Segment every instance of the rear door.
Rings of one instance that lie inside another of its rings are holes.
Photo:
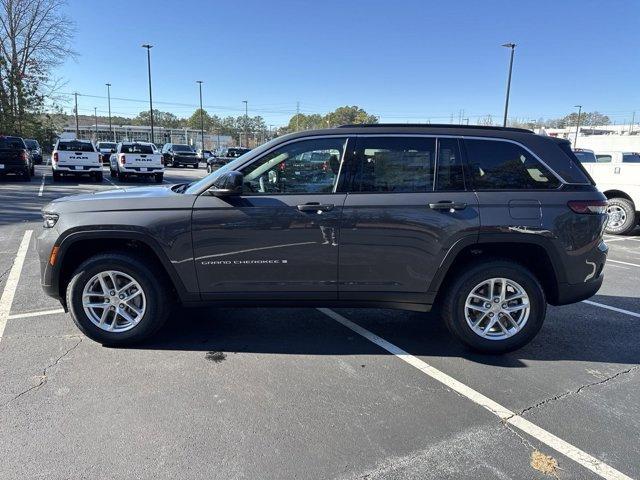
[[[479,227],[479,217],[475,193],[466,189],[464,178],[460,142],[457,138],[440,138],[424,136],[359,135],[350,169],[349,188],[343,211],[340,234],[339,294],[340,300],[373,300],[410,303],[430,303],[433,299],[428,290],[446,253],[459,241],[476,241]]]
[[[240,169],[245,178],[243,195],[218,198],[205,192],[196,199],[193,214],[193,240],[196,267],[200,288],[205,299],[223,298],[228,299],[259,298],[272,299],[337,299],[339,223],[346,194],[340,192],[338,186],[341,162],[346,150],[347,137],[320,137],[291,141],[266,153]],[[319,165],[309,161],[315,152],[327,160]]]

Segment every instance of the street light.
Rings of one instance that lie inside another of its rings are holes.
[[[154,130],[153,115],[152,94],[151,77],[150,54],[150,49],[154,46],[149,44],[143,44],[142,47],[147,49],[148,71],[149,96],[150,108],[150,117],[151,139],[151,143],[155,143],[154,140]]]
[[[115,137],[113,132],[111,115],[110,96],[110,89],[111,85],[110,83],[106,83],[108,94],[108,107],[109,125],[109,129],[111,136],[112,141],[115,141]]]
[[[573,148],[576,149],[577,147],[577,142],[578,132],[580,124],[581,111],[582,105],[574,105],[574,108],[579,108],[577,122],[575,135],[574,140]]]
[[[244,99],[243,103],[245,104],[245,124],[244,128],[245,132],[245,142],[247,143],[247,147],[249,146],[248,143],[248,101]],[[242,147],[242,142],[240,142],[241,144],[240,146]]]
[[[201,135],[201,139],[202,145],[201,149],[202,153],[202,157],[204,158],[204,146],[205,148],[204,140],[204,123],[203,114],[202,93],[202,83],[204,82],[199,80],[195,82],[198,83],[199,87],[200,110]]]
[[[512,73],[513,62],[514,56],[514,52],[516,45],[515,43],[506,43],[501,46],[511,49],[510,58],[508,77],[507,87],[506,94],[505,107],[504,112],[503,127],[507,127],[507,119],[509,102]]]

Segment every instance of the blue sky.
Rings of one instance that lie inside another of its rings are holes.
[[[183,116],[192,113],[198,101],[197,80],[203,80],[204,106],[209,112],[223,115],[243,113],[242,100],[248,100],[250,115],[262,114],[268,124],[279,125],[287,122],[299,102],[302,113],[324,113],[342,105],[358,105],[390,122],[449,122],[452,114],[457,122],[461,109],[473,124],[477,117],[492,114],[495,120],[502,116],[509,52],[499,45],[511,41],[517,43],[511,99],[510,115],[525,119],[560,116],[572,110],[574,104],[583,104],[585,110],[603,112],[619,123],[629,119],[634,109],[640,117],[640,0],[577,1],[517,0],[507,1],[349,0],[239,0],[171,0],[69,0],[68,13],[77,24],[74,45],[79,58],[67,61],[55,72],[68,82],[62,90],[106,97],[106,82],[112,83],[112,98],[138,99],[142,102],[112,100],[112,113],[132,115],[148,107],[146,52],[140,45],[151,42],[154,107]],[[80,113],[106,112],[106,99],[79,97]]]

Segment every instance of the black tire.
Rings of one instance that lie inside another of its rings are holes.
[[[74,273],[67,287],[66,294],[66,299],[73,321],[86,336],[104,345],[123,346],[134,344],[149,338],[165,323],[171,309],[172,297],[170,289],[163,274],[147,262],[143,261],[135,256],[124,253],[113,252],[96,255],[90,258],[81,264]],[[130,276],[140,284],[145,295],[147,304],[145,313],[138,323],[129,330],[121,332],[109,332],[100,328],[91,321],[84,310],[82,302],[83,289],[88,281],[97,274],[106,270],[120,271]]]
[[[52,173],[53,181],[56,182],[61,180],[61,174],[53,170]]]
[[[22,175],[24,180],[26,181],[30,181],[31,179],[31,169],[30,167],[26,167],[23,171]]]
[[[194,170],[195,169],[198,169],[199,167],[199,166],[197,163],[193,165]]]
[[[35,174],[35,164],[31,166],[30,172],[31,176],[34,176]]]
[[[110,168],[110,176],[111,178],[115,178],[116,176],[116,171]]]
[[[155,182],[158,183],[162,183],[163,181],[163,173],[157,173],[159,174],[155,174]]]
[[[625,198],[612,198],[607,201],[608,204],[607,209],[610,214],[610,217],[605,228],[605,232],[610,234],[619,235],[630,233],[635,228],[637,220],[634,203]],[[624,215],[624,222],[614,222],[615,217],[612,217],[610,210],[613,208]]]
[[[207,171],[208,173],[212,173],[212,169],[211,165],[207,165]]]
[[[99,183],[103,182],[103,172],[98,172],[95,176],[95,181]]]
[[[447,293],[442,303],[442,317],[448,329],[454,336],[468,347],[478,352],[492,354],[509,352],[520,348],[530,342],[542,327],[546,313],[546,301],[543,289],[537,279],[528,269],[521,265],[507,260],[494,260],[472,266],[457,273],[455,281],[447,287]],[[474,332],[465,319],[465,304],[468,296],[476,286],[483,281],[492,278],[504,278],[517,282],[524,290],[529,298],[529,315],[522,329],[512,336],[502,339],[487,339]]]
[[[120,182],[125,182],[127,177],[125,173],[118,171],[117,171],[116,175],[118,180],[122,181]]]

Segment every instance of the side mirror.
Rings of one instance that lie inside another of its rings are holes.
[[[243,187],[244,179],[243,174],[237,171],[230,171],[223,175],[215,182],[210,190],[211,194],[215,196],[221,196],[241,195],[243,191]]]

